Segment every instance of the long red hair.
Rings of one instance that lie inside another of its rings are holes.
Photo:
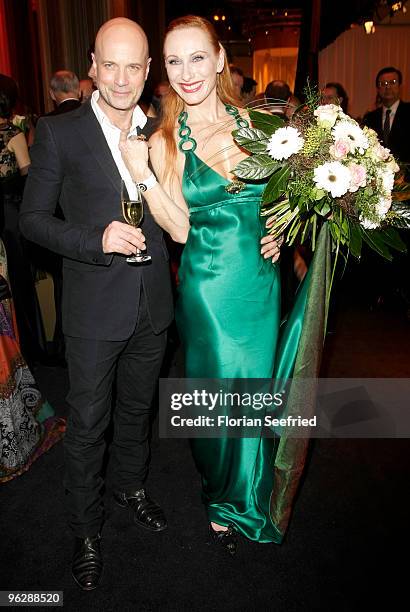
[[[221,72],[217,74],[216,85],[216,92],[219,99],[225,104],[240,105],[240,101],[236,97],[225,50],[219,41],[217,34],[213,26],[209,21],[202,17],[193,15],[188,15],[176,19],[170,22],[166,31],[165,38],[171,32],[178,29],[189,28],[195,27],[201,29],[208,37],[216,53],[222,48],[224,56],[224,66]],[[178,117],[185,107],[185,103],[171,87],[163,102],[161,114],[161,121],[159,126],[165,141],[165,145],[166,149],[164,178],[172,172],[177,152],[177,145],[175,139],[175,132],[176,122]]]

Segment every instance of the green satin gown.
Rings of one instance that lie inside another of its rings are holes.
[[[179,333],[184,347],[187,378],[271,378],[276,365],[284,377],[291,375],[300,329],[300,316],[292,333],[288,333],[282,356],[277,357],[277,351],[280,321],[280,288],[279,267],[260,255],[260,239],[265,233],[264,223],[260,216],[260,202],[264,184],[246,184],[246,188],[234,195],[225,189],[231,183],[201,160],[195,153],[196,143],[187,124],[188,114],[184,112],[180,114],[179,147],[186,154],[182,185],[183,193],[189,209],[191,227],[181,260],[176,318]],[[273,472],[277,440],[269,438],[193,439],[192,444],[194,459],[202,478],[203,496],[209,520],[221,525],[233,524],[237,531],[252,540],[260,542],[280,542],[281,535],[269,516],[270,497],[273,487]],[[235,108],[227,105],[226,111],[233,116],[240,127],[244,121]]]

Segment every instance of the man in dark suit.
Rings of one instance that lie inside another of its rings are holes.
[[[401,101],[400,96],[401,92],[402,76],[401,71],[393,67],[385,67],[379,71],[376,77],[376,84],[377,92],[382,104],[379,108],[366,114],[363,119],[363,123],[377,132],[379,138],[398,160],[406,164],[410,163],[410,103]]]
[[[65,439],[65,486],[70,525],[76,537],[72,569],[77,584],[84,590],[91,590],[98,585],[102,569],[100,542],[103,517],[101,472],[105,448],[104,435],[110,421],[112,397],[115,389],[114,426],[112,454],[115,487],[114,496],[118,504],[133,511],[134,522],[154,531],[162,531],[166,526],[166,519],[161,509],[148,495],[144,486],[148,470],[150,409],[166,344],[166,330],[173,317],[168,257],[162,234],[146,206],[141,230],[123,222],[121,210],[121,180],[125,181],[130,197],[136,188],[122,160],[118,146],[121,133],[149,136],[153,128],[152,121],[143,114],[138,104],[149,70],[148,46],[145,34],[137,24],[122,17],[105,23],[98,33],[93,61],[98,89],[87,103],[70,113],[39,119],[35,142],[31,151],[32,163],[24,197],[20,222],[22,231],[27,238],[63,256],[63,324],[70,381],[68,400],[71,409]],[[126,256],[145,248],[145,238],[152,260],[147,265],[132,265],[126,262]],[[53,217],[57,201],[61,204],[64,220]]]
[[[53,111],[49,112],[46,116],[59,115],[74,110],[79,107],[81,103],[80,98],[80,85],[78,77],[73,72],[66,70],[61,70],[54,73],[50,81],[50,88],[49,90],[50,96],[57,106]]]
[[[52,276],[54,289],[54,299],[56,319],[53,337],[53,345],[52,358],[61,365],[65,365],[65,345],[62,324],[62,259],[61,255],[39,247],[34,252],[35,262],[40,268],[45,270]],[[54,110],[46,114],[46,116],[60,115],[75,110],[81,105],[80,96],[80,85],[78,77],[74,72],[67,70],[59,70],[53,74],[50,80],[50,86],[49,90],[50,96],[56,105]],[[63,219],[63,215],[60,207],[58,204],[55,212],[57,217]]]
[[[377,92],[383,105],[379,108],[366,114],[363,119],[363,123],[376,131],[381,141],[404,166],[406,179],[410,180],[410,111],[410,102],[404,102],[400,99],[402,79],[401,71],[395,67],[389,66],[380,70],[376,77]],[[410,290],[408,276],[410,246],[408,232],[402,232],[402,237],[407,245],[408,254],[401,254],[397,255],[392,265],[377,261],[370,255],[370,268],[368,276],[371,284],[371,290],[377,294],[376,303],[381,304],[388,295],[399,294],[405,305],[408,319],[410,316]]]

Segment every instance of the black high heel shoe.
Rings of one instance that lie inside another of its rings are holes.
[[[236,555],[237,547],[237,533],[233,525],[229,524],[227,529],[218,531],[214,530],[211,524],[209,524],[209,544],[215,544],[223,547],[232,556]]]

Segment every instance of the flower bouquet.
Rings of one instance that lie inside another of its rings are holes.
[[[240,180],[267,181],[262,198],[262,214],[273,217],[275,221],[269,232],[277,237],[284,233],[286,244],[309,242],[314,251],[318,229],[325,221],[329,224],[332,246],[338,255],[342,246],[354,256],[360,257],[363,242],[387,259],[392,260],[390,248],[405,252],[406,248],[395,228],[410,228],[410,207],[400,201],[409,196],[405,183],[394,191],[395,174],[400,170],[390,151],[381,145],[374,131],[366,127],[362,128],[337,105],[319,105],[319,95],[309,88],[306,91],[307,104],[298,109],[286,124],[280,117],[254,110],[248,110],[253,127],[238,128],[233,133],[236,143],[252,154],[239,163],[233,171]]]

